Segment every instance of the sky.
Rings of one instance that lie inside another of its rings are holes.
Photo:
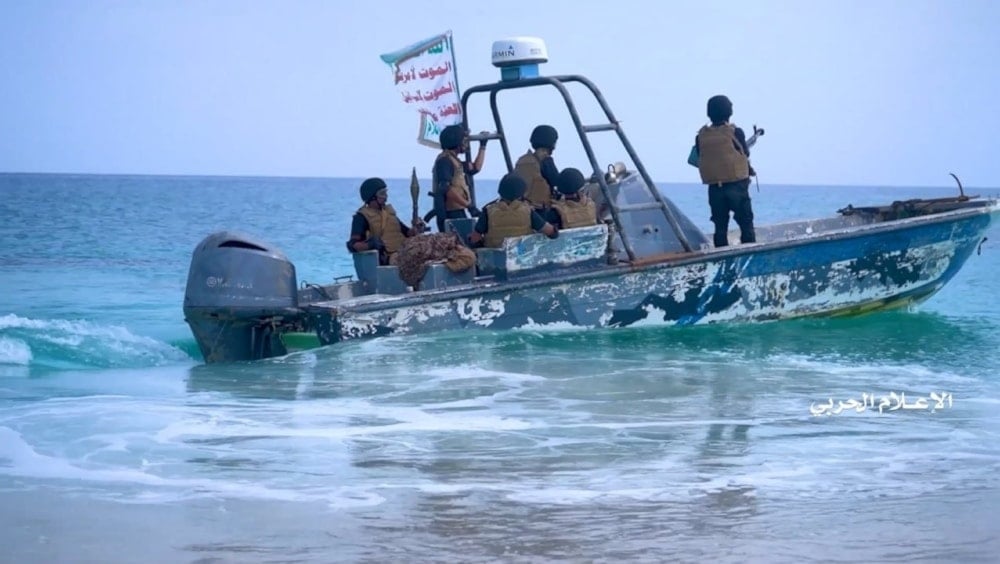
[[[734,100],[733,122],[749,130],[756,123],[766,131],[751,155],[762,184],[899,186],[954,186],[948,172],[957,173],[967,187],[1000,187],[1000,110],[1000,3],[993,0],[627,1],[571,0],[431,3],[410,1],[102,0],[0,0],[0,172],[406,178],[414,166],[422,178],[429,177],[436,150],[417,144],[418,115],[401,101],[389,68],[378,56],[451,29],[461,90],[500,79],[490,60],[492,41],[521,35],[543,38],[550,60],[539,68],[543,74],[581,74],[597,83],[654,181],[698,183],[697,169],[685,164],[695,133],[706,122],[705,103],[711,95],[724,94]],[[514,155],[525,152],[532,127],[547,122],[561,131],[556,164],[588,168],[566,110],[552,88],[503,93],[499,104]],[[628,158],[612,134],[593,136],[601,165]],[[472,131],[492,129],[486,96],[471,97],[468,114]],[[506,170],[498,144],[489,145],[482,178],[500,178]],[[582,90],[572,90],[586,122],[595,107]]]

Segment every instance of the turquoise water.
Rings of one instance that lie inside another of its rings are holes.
[[[206,234],[226,228],[250,232],[281,247],[296,265],[300,281],[325,282],[353,271],[344,243],[360,179],[316,179],[33,175],[0,175],[0,544],[2,562],[515,561],[995,561],[1000,542],[992,512],[1000,503],[1000,304],[997,299],[1000,246],[996,229],[949,286],[917,309],[851,319],[811,320],[747,326],[590,331],[480,333],[351,343],[253,364],[204,366],[182,318],[181,306],[190,253]],[[830,215],[840,207],[951,195],[955,188],[803,187],[765,185],[753,193],[758,223]],[[817,403],[893,393],[914,397],[950,393],[954,403],[937,409],[810,415]],[[708,206],[698,186],[663,184],[661,188],[708,231]],[[391,181],[390,201],[409,212],[408,179]],[[481,193],[493,193],[496,182],[482,182]]]

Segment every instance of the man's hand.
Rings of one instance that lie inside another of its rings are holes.
[[[375,236],[371,236],[365,242],[368,250],[384,250],[385,246],[383,242],[379,237]]]

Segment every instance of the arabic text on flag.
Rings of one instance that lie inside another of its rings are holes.
[[[418,136],[418,143],[437,148],[440,132],[444,127],[463,122],[451,34],[449,31],[388,54],[381,55],[381,59],[390,66],[395,85],[403,102],[416,110],[421,117]]]

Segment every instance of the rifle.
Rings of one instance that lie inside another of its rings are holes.
[[[747,141],[747,145],[748,149],[753,147],[753,146],[757,141],[759,136],[763,136],[765,132],[763,128],[758,128],[755,123],[753,126],[753,133],[751,137]]]

